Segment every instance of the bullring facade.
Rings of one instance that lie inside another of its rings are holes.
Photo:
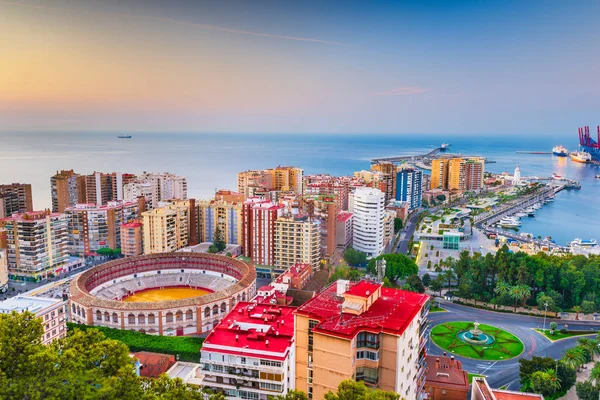
[[[96,326],[133,330],[148,334],[174,336],[200,334],[214,329],[226,314],[239,302],[251,299],[256,291],[256,274],[254,266],[229,257],[200,253],[166,253],[134,257],[112,261],[93,268],[85,272],[71,282],[69,305],[73,322]],[[151,302],[124,302],[124,298],[139,291],[174,287],[186,287],[202,289],[211,292],[203,296],[182,299]]]

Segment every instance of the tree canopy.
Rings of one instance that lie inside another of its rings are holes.
[[[367,271],[372,274],[376,274],[376,261],[385,259],[386,263],[386,268],[385,275],[392,283],[418,273],[418,268],[413,259],[403,254],[390,253],[392,254],[384,254],[370,260],[367,265]]]
[[[336,394],[331,391],[324,395],[325,400],[400,400],[400,395],[393,392],[389,392],[377,389],[372,389],[368,387],[361,381],[357,382],[352,380],[345,380],[339,384]]]
[[[367,261],[367,254],[349,247],[344,253],[343,257],[344,259],[349,265],[354,266],[363,266]]]
[[[90,329],[85,331],[75,330],[66,337],[55,341],[48,345],[41,345],[41,339],[43,332],[42,321],[31,312],[18,313],[14,312],[10,314],[0,314],[0,398],[13,399],[79,399],[83,398],[148,400],[161,399],[202,399],[202,393],[196,388],[186,385],[179,379],[172,380],[165,375],[154,381],[138,377],[135,372],[133,360],[126,345],[116,340],[108,339],[98,330]]]

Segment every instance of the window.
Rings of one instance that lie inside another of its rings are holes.
[[[99,311],[96,311],[96,320],[98,321],[102,321],[102,315],[101,311],[97,310]]]
[[[260,365],[263,366],[281,367],[282,365],[282,363],[281,362],[268,360],[261,359],[260,361]]]
[[[283,379],[281,374],[269,373],[264,372],[260,372],[260,379],[273,381],[277,381],[281,382]]]
[[[206,307],[204,311],[204,317],[210,317],[210,308],[208,307]]]
[[[186,313],[186,320],[192,320],[193,318],[193,311],[191,310],[187,310]]]
[[[183,321],[183,312],[181,311],[177,311],[176,314],[176,321],[179,322]]]
[[[362,367],[360,367],[356,369],[356,380],[359,381],[363,381],[366,383],[373,384],[377,384],[378,382],[378,371],[377,369]]]
[[[128,317],[128,324],[130,325],[134,325],[135,323],[135,315],[133,314],[129,314]]]
[[[376,361],[378,361],[379,357],[379,356],[378,352],[374,352],[365,350],[360,350],[362,351],[357,351],[356,356],[356,360],[365,359]]]
[[[118,315],[115,313],[113,313],[112,316],[112,322],[114,323],[118,323]]]
[[[146,321],[145,315],[141,314],[139,314],[138,317],[138,324],[140,325],[144,325],[145,323],[145,319]]]
[[[374,333],[366,332],[361,332],[358,334],[357,341],[357,346],[358,348],[365,347],[369,348],[378,349],[379,347],[379,335]]]
[[[260,382],[260,389],[268,390],[273,391],[281,392],[282,390],[282,385],[269,383]]]
[[[173,322],[173,313],[169,312],[166,315],[166,322]]]
[[[212,315],[215,316],[213,315],[218,315],[219,313],[219,307],[216,305],[214,305],[212,311]]]
[[[153,314],[149,314],[148,317],[148,324],[155,324],[155,315]]]
[[[319,321],[313,320],[309,320],[308,339],[308,351],[311,352],[313,351],[313,343],[314,339],[313,336],[313,329],[318,325]]]

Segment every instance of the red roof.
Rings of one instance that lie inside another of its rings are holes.
[[[353,213],[349,212],[343,212],[337,215],[337,221],[341,222],[345,222],[349,220],[353,215]]]
[[[359,331],[383,332],[400,336],[421,310],[423,306],[428,300],[429,296],[422,294],[401,290],[382,287],[380,297],[365,311],[358,315],[340,312],[340,308],[344,301],[344,297],[336,294],[337,286],[335,282],[297,309],[296,313],[321,321],[314,329],[314,331],[329,335],[347,338],[353,338]],[[367,289],[373,290],[379,288],[378,284],[363,281],[359,283],[350,283],[349,293],[358,296],[362,293],[366,293]]]
[[[156,378],[160,375],[167,372],[170,367],[175,364],[175,357],[171,355],[149,352],[138,352],[132,354],[137,358],[138,358],[141,364],[140,371],[140,375],[146,377],[152,377]]]
[[[203,351],[220,352],[239,352],[244,354],[267,358],[272,357],[286,357],[293,343],[294,331],[294,315],[295,307],[274,305],[267,303],[239,302],[233,309],[208,336],[203,344]]]
[[[350,287],[346,292],[346,294],[362,297],[366,298],[373,294],[377,289],[383,285],[368,281],[362,281]]]
[[[126,228],[138,228],[143,226],[143,224],[139,222],[129,222],[131,223],[122,224],[121,227]]]

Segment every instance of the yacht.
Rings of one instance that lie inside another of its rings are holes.
[[[560,145],[559,146],[555,146],[552,150],[552,153],[557,156],[561,157],[565,157],[568,155],[568,151],[564,146]]]
[[[504,217],[499,221],[498,225],[502,227],[518,227],[522,224],[521,223],[517,218],[509,217]]]
[[[524,212],[525,213],[529,216],[531,217],[535,215],[535,211],[537,210],[532,207],[529,207],[525,209]]]
[[[577,238],[571,242],[570,245],[574,247],[588,247],[586,248],[592,247],[596,247],[598,242],[594,239],[584,240],[580,238]]]
[[[527,216],[527,214],[523,212],[518,212],[513,215],[516,217],[521,218]]]
[[[570,154],[571,160],[575,162],[582,163],[587,163],[591,161],[592,157],[590,153],[583,151],[578,151]]]

